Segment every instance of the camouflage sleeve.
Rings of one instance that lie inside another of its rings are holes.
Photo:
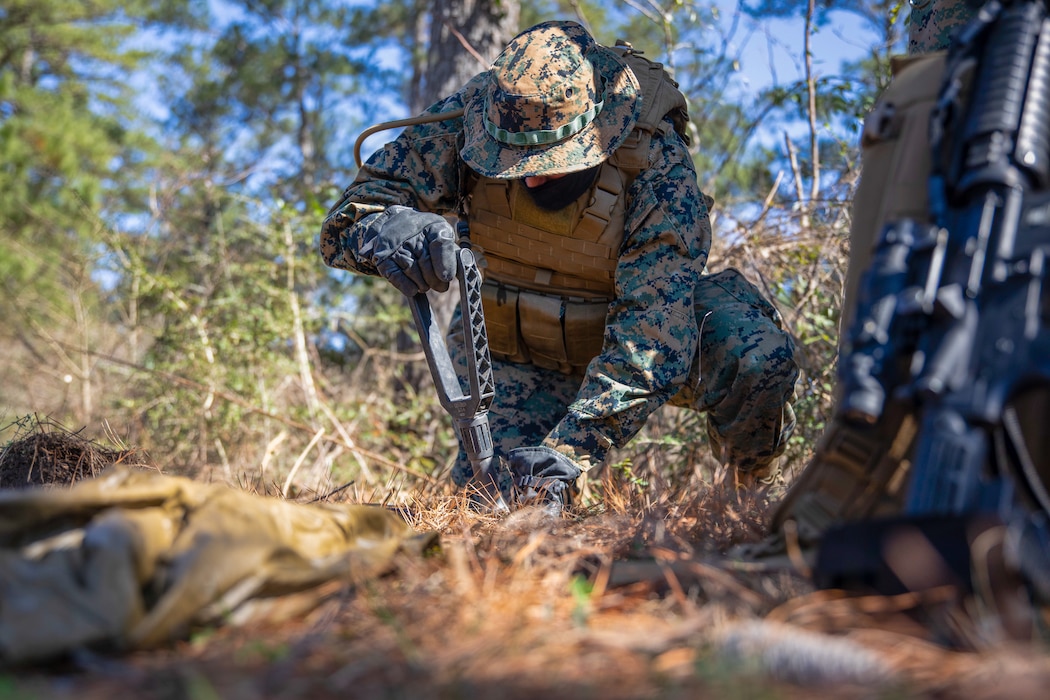
[[[603,352],[589,365],[583,384],[568,412],[542,442],[571,458],[585,470],[603,462],[610,447],[624,445],[639,432],[650,415],[672,397],[686,381],[697,352],[699,335],[694,310],[693,290],[706,262],[712,236],[707,207],[697,184],[694,166],[683,142],[673,132],[655,140],[649,157],[654,164],[637,178],[629,191],[625,238],[616,272],[616,298],[609,308]]]
[[[948,49],[952,34],[976,15],[976,9],[970,5],[969,0],[916,0],[913,4],[908,20],[909,39],[908,54],[919,54]]]
[[[407,127],[399,136],[374,153],[362,167],[354,181],[344,192],[342,197],[329,211],[322,225],[320,240],[320,252],[325,263],[330,266],[375,275],[376,271],[366,258],[375,234],[372,216],[395,204],[442,215],[456,211],[460,198],[461,164],[459,150],[462,140],[463,120],[456,118]],[[461,109],[471,93],[481,85],[482,73],[458,92],[428,108],[427,113],[443,113]]]

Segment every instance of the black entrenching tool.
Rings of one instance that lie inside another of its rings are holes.
[[[464,342],[468,368],[469,394],[465,394],[450,357],[440,329],[435,321],[429,301],[425,293],[413,295],[410,305],[427,361],[439,394],[440,403],[452,418],[473,470],[473,483],[484,503],[495,514],[505,514],[510,511],[502,496],[497,482],[498,466],[495,462],[488,412],[495,390],[489,347],[482,306],[481,275],[471,251],[462,247],[458,253],[458,273]]]

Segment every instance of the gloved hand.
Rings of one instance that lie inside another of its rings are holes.
[[[433,289],[440,292],[448,290],[450,281],[456,277],[458,263],[456,237],[452,227],[447,220],[437,214],[421,212],[395,204],[379,215],[376,222],[372,260],[378,272],[407,297]]]
[[[541,446],[516,448],[509,451],[507,456],[515,484],[518,488],[519,499],[526,503],[530,501],[553,505],[559,508],[571,505],[573,488],[577,477],[582,473],[580,468],[567,457],[553,449]]]

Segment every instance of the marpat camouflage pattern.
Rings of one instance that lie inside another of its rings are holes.
[[[913,0],[912,7],[909,16],[909,33],[908,54],[919,54],[948,49],[952,34],[975,16],[975,10],[971,8],[968,0]]]
[[[625,192],[625,235],[616,265],[614,299],[609,305],[603,348],[581,377],[522,364],[494,361],[496,392],[489,415],[498,454],[516,447],[543,445],[567,455],[585,471],[602,463],[611,447],[629,443],[656,409],[668,403],[707,412],[715,455],[740,470],[764,470],[784,449],[795,422],[790,404],[799,372],[790,335],[783,330],[777,313],[750,283],[734,271],[703,275],[712,236],[708,212],[687,147],[668,118],[649,143],[648,163]],[[320,240],[321,257],[331,266],[375,276],[368,254],[374,238],[373,215],[394,204],[434,213],[469,217],[470,172],[463,159],[464,144],[480,137],[465,126],[463,116],[410,127],[371,156],[325,219]],[[427,113],[445,113],[483,104],[495,81],[491,70],[473,78],[463,89],[427,109]],[[604,114],[620,115],[616,123],[630,125],[639,113],[634,94],[617,104],[609,85],[637,86],[637,80],[617,74],[626,65],[600,61],[614,76],[605,75]],[[489,174],[513,172],[520,178],[540,161],[523,156],[518,161],[500,154],[488,159]],[[509,131],[556,125],[554,117],[526,122],[503,120],[498,126]],[[472,472],[463,452],[452,476],[463,484]],[[452,336],[448,347],[455,357],[463,342]],[[605,138],[603,148],[615,148],[624,138]],[[583,55],[595,56],[597,49],[582,43]],[[549,172],[562,170],[563,162],[548,162]],[[511,154],[519,147],[507,144],[500,147]],[[479,119],[467,109],[467,123]],[[505,65],[517,66],[516,59],[506,58]]]

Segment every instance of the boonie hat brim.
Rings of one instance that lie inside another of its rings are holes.
[[[464,107],[465,142],[460,154],[468,166],[483,176],[502,179],[519,179],[525,177],[575,172],[596,166],[608,158],[627,138],[640,115],[642,104],[638,79],[617,53],[596,43],[579,24],[571,22],[547,22],[526,30],[510,43],[491,68],[487,87],[479,91]],[[486,126],[487,102],[495,91],[501,66],[508,60],[509,54],[528,41],[531,33],[562,31],[582,49],[584,57],[590,61],[599,83],[601,109],[590,122],[570,135],[554,142],[537,145],[514,145],[498,140]]]

